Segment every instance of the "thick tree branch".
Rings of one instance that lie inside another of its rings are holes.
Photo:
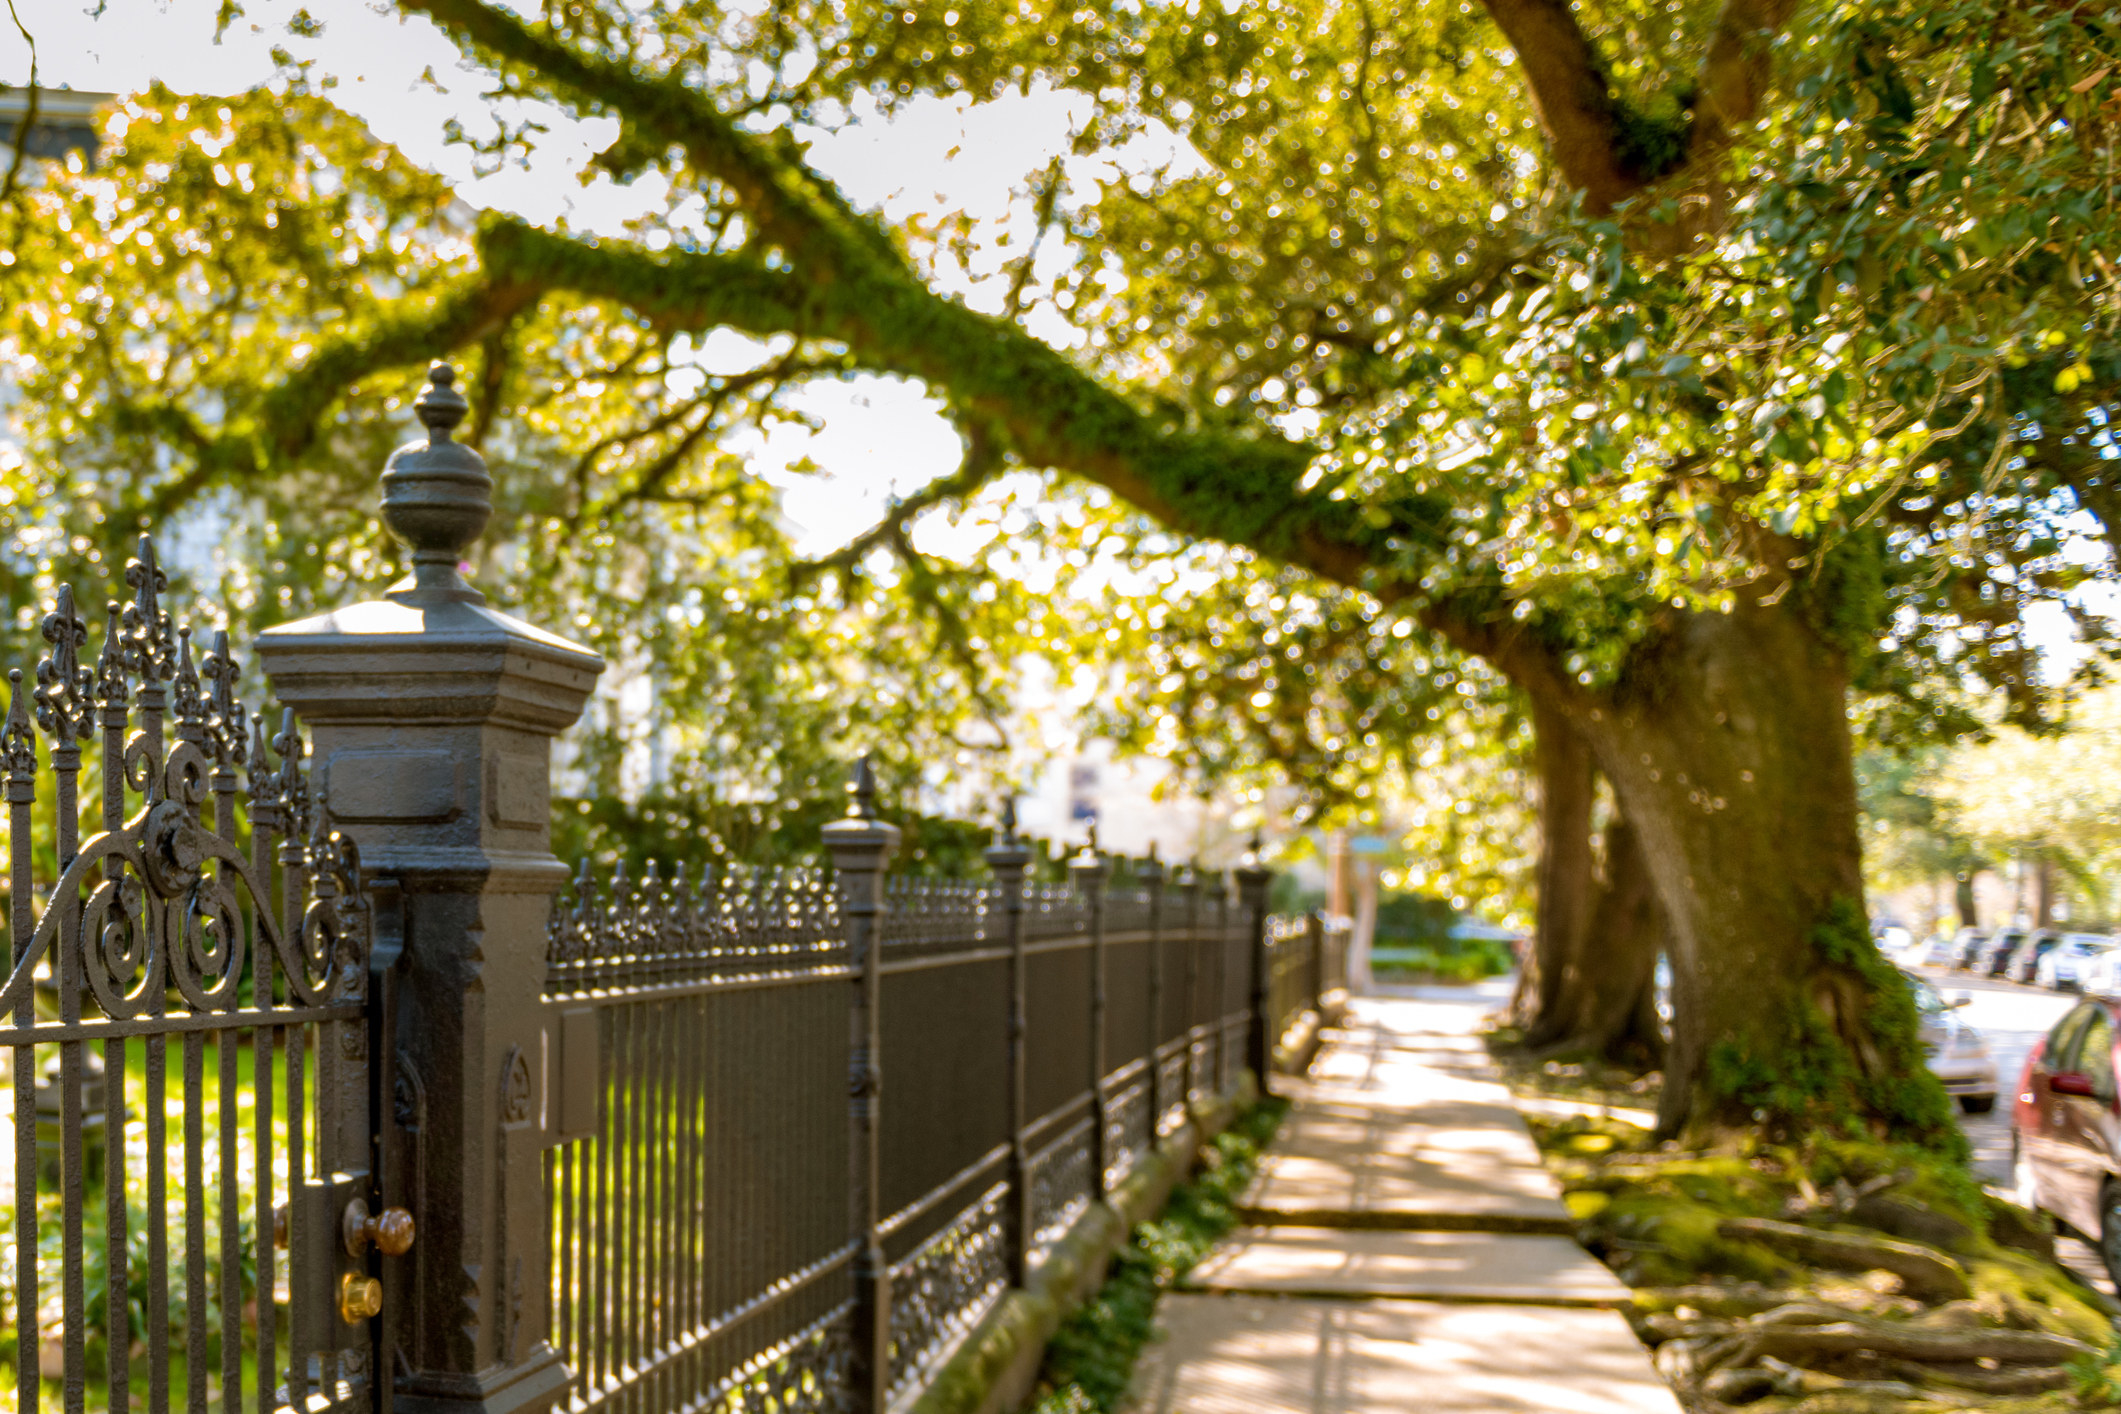
[[[652,321],[690,330],[723,324],[762,337],[786,333],[842,343],[859,366],[923,380],[970,414],[992,425],[1024,463],[1073,473],[1100,484],[1182,535],[1245,545],[1351,586],[1368,587],[1394,553],[1392,528],[1368,525],[1353,504],[1303,492],[1298,485],[1316,450],[1267,432],[1248,436],[1188,428],[1145,411],[1012,323],[975,312],[929,291],[917,276],[868,271],[838,282],[817,282],[738,257],[679,252],[651,255],[632,247],[594,245],[497,218],[480,231],[480,249],[491,273],[617,301]]]
[[[161,436],[174,433],[193,450],[194,459],[183,475],[147,488],[136,502],[113,513],[116,524],[162,520],[202,489],[223,478],[240,478],[274,471],[310,452],[325,431],[328,409],[363,378],[387,368],[421,364],[437,354],[479,340],[537,298],[536,286],[474,275],[446,291],[420,310],[397,313],[377,325],[326,341],[308,361],[256,396],[247,409],[236,406],[223,426],[211,431],[193,425],[178,403],[161,400],[136,403],[116,415],[120,430],[138,430]]]
[[[1488,11],[1517,54],[1554,159],[1566,182],[1583,193],[1585,209],[1600,216],[1642,188],[1642,181],[1627,169],[1623,154],[1624,113],[1610,77],[1591,40],[1579,22],[1569,0],[1486,0]]]
[[[676,81],[642,74],[629,63],[583,54],[546,31],[479,0],[400,0],[400,9],[427,14],[448,33],[512,67],[529,70],[590,106],[615,110],[630,129],[681,148],[695,168],[730,187],[760,233],[816,279],[832,279],[843,264],[871,264],[908,271],[903,256],[881,227],[850,209],[833,185],[809,170],[789,149],[744,132],[707,97]]]
[[[1264,430],[1249,436],[1193,428],[1141,408],[1011,322],[982,315],[934,293],[875,223],[849,209],[837,191],[790,155],[737,128],[705,95],[621,63],[580,54],[544,31],[476,0],[400,0],[403,8],[428,14],[458,38],[684,150],[695,168],[729,186],[763,237],[788,258],[792,270],[733,256],[590,245],[504,219],[488,221],[479,240],[490,276],[615,300],[648,318],[690,329],[722,324],[762,336],[786,333],[839,342],[859,365],[922,380],[998,431],[1023,463],[1069,472],[1100,485],[1181,535],[1241,545],[1391,601],[1417,594],[1419,571],[1400,568],[1429,528],[1403,515],[1375,525],[1357,505],[1300,488],[1316,449]],[[1582,74],[1599,74],[1587,41],[1560,0],[1491,0],[1514,16],[1550,85],[1558,84],[1572,57]],[[1461,646],[1515,635],[1505,606],[1463,595],[1445,602],[1430,598],[1423,620]],[[1567,122],[1604,115],[1608,138],[1602,189],[1619,196],[1610,132],[1618,114],[1601,78],[1591,90],[1577,82]]]
[[[1787,22],[1794,8],[1794,0],[1727,0],[1704,56],[1698,79],[1693,131],[1689,139],[1687,160],[1691,165],[1726,148],[1740,129],[1757,119],[1771,76],[1771,39]]]

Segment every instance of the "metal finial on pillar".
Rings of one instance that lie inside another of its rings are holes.
[[[431,445],[449,442],[454,430],[468,413],[469,403],[455,387],[456,372],[450,363],[438,360],[431,363],[428,382],[414,402],[414,410],[420,421],[428,430]]]
[[[865,753],[859,760],[847,788],[849,799],[847,818],[857,820],[874,820],[876,816],[874,806],[877,788],[869,756]]]
[[[451,365],[438,361],[431,366],[427,383],[413,406],[428,435],[426,441],[413,441],[393,451],[382,474],[382,518],[393,535],[413,551],[413,576],[387,592],[392,600],[411,604],[483,603],[483,596],[466,584],[458,570],[465,552],[478,541],[492,515],[492,480],[478,451],[453,441],[451,435],[468,411],[468,403],[455,387],[456,373]]]
[[[1072,867],[1080,868],[1092,866],[1100,862],[1097,823],[1093,820],[1088,824],[1086,844],[1070,862]]]
[[[996,844],[1000,847],[1014,849],[1017,845],[1017,816],[1014,795],[1003,797],[1000,813],[1000,832]]]

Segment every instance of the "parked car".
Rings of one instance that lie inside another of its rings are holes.
[[[2043,929],[2033,932],[2015,951],[2002,974],[2009,980],[2029,985],[2033,981],[2039,963],[2059,944],[2062,935],[2056,930]]]
[[[2013,1196],[2021,1205],[2048,1212],[2095,1243],[2110,1274],[2121,1281],[2121,1158],[2116,1158],[2121,1125],[2116,1112],[2116,1001],[2089,997],[2070,1011],[2034,1048],[2027,1061],[2012,1114]]]
[[[2113,997],[2121,995],[2121,947],[2112,947],[2094,955],[2079,965],[2078,990],[2088,995]]]
[[[2057,991],[2080,990],[2085,969],[2093,960],[2114,948],[2114,939],[2097,934],[2069,933],[2062,936],[2057,946],[2048,952],[2039,962],[2034,979],[2037,984]]]
[[[1956,1012],[1971,1000],[1964,992],[1947,999],[1925,977],[1903,970],[1914,995],[1928,1064],[1967,1114],[1983,1114],[1994,1109],[1998,1088],[1997,1070],[1986,1039],[1979,1030],[1960,1018]]]
[[[2018,948],[2027,939],[2030,930],[2019,928],[2004,928],[1996,931],[1977,956],[1971,970],[1976,976],[1992,978],[2001,977]]]
[[[1936,967],[1951,967],[1960,946],[1956,934],[1940,933],[1932,934],[1912,951],[1908,960],[1913,965]]]
[[[1990,935],[1988,930],[1974,927],[1962,927],[1954,936],[1954,951],[1947,965],[1954,970],[1968,970],[1973,967],[1981,949],[1986,946]]]

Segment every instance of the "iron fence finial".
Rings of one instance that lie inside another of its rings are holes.
[[[18,668],[8,671],[9,705],[4,725],[0,727],[0,763],[4,763],[6,782],[12,788],[23,790],[33,787],[36,774],[36,755],[35,740],[22,688],[23,674]],[[16,799],[15,792],[11,790],[10,799]]]
[[[850,799],[847,818],[858,820],[874,820],[876,816],[874,806],[877,789],[869,755],[865,753],[859,760],[847,789]]]
[[[463,580],[460,569],[464,554],[480,539],[492,515],[492,480],[482,456],[472,447],[453,441],[451,434],[469,410],[465,397],[455,389],[456,372],[450,364],[438,360],[430,367],[427,383],[414,403],[414,411],[428,432],[427,440],[408,443],[392,453],[382,474],[382,519],[394,537],[413,551],[413,575],[387,592],[390,599],[417,604],[457,602],[482,603],[484,598]]]
[[[430,445],[451,441],[454,430],[468,413],[469,401],[454,386],[456,375],[453,365],[441,360],[434,360],[430,366],[428,382],[414,402],[415,413],[429,432]]]

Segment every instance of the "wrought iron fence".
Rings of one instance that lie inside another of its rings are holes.
[[[1027,882],[1028,857],[1005,827],[983,879],[889,876],[879,890],[874,978],[854,955],[843,881],[821,871],[729,872],[711,879],[599,877],[585,863],[552,918],[545,994],[559,1091],[546,1162],[552,1212],[554,1340],[573,1372],[572,1409],[868,1408],[915,1390],[1003,1295],[1202,1098],[1230,1084],[1239,1070],[1257,942],[1312,934],[1240,910],[1223,881],[1147,863],[1123,886],[1109,886],[1105,858],[1085,850],[1066,886]],[[1297,1007],[1317,954],[1288,944],[1273,948],[1276,1008]],[[875,1389],[855,1389],[863,1305],[885,1310]],[[856,1056],[864,1016],[876,1026],[873,1091]],[[873,1243],[881,1264],[865,1279],[858,1258]],[[858,1188],[874,1182],[873,1225]],[[855,818],[874,818],[863,794]]]
[[[1350,930],[1349,919],[1330,919],[1322,913],[1270,916],[1265,931],[1269,976],[1265,1009],[1269,1036],[1275,1047],[1285,1046],[1294,1038],[1299,1022],[1325,1004],[1347,994],[1346,958]]]

